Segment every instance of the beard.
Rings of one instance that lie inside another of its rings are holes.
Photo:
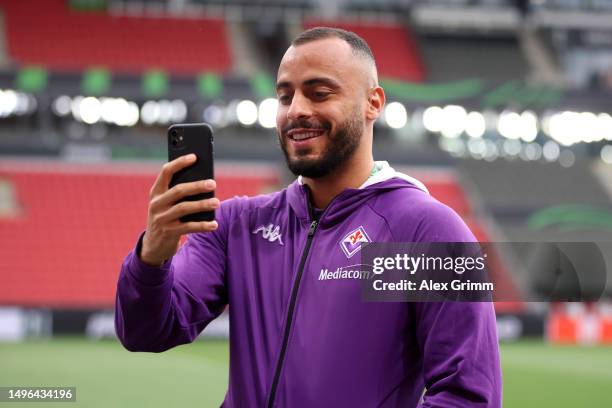
[[[328,142],[324,150],[318,158],[307,158],[306,156],[311,151],[296,151],[293,157],[289,155],[286,144],[283,140],[282,135],[279,135],[280,144],[284,154],[288,168],[295,175],[310,178],[319,178],[327,176],[346,162],[354,153],[357,149],[360,143],[363,130],[364,121],[361,117],[360,110],[356,107],[346,121],[345,120],[332,135],[330,125],[315,125],[306,121],[299,121],[289,125],[283,129],[283,133],[293,128],[310,128],[325,129],[327,133]]]

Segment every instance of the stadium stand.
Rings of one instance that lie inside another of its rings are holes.
[[[518,39],[514,37],[486,38],[467,37],[435,35],[421,35],[419,39],[419,43],[425,63],[428,80],[433,81],[450,81],[468,78],[476,78],[492,80],[506,80],[526,77],[529,72],[529,66],[521,50]]]
[[[71,115],[54,116],[48,104],[60,95],[109,96],[127,98],[142,106],[147,99],[181,99],[188,108],[187,121],[198,121],[212,102],[224,108],[243,98],[258,102],[272,95],[274,70],[287,41],[303,29],[319,25],[337,26],[357,32],[371,44],[389,100],[404,103],[408,114],[407,126],[395,133],[381,121],[377,124],[375,157],[412,166],[448,167],[441,173],[428,167],[409,173],[425,182],[434,196],[457,211],[481,242],[572,240],[612,241],[606,225],[611,199],[595,182],[576,148],[576,162],[570,170],[553,164],[521,162],[462,162],[457,177],[453,159],[438,148],[435,135],[419,130],[420,112],[430,105],[459,104],[472,111],[487,108],[520,110],[521,103],[539,113],[546,109],[588,109],[594,112],[609,112],[609,95],[562,93],[546,102],[534,103],[535,96],[547,94],[537,83],[517,84],[520,79],[554,80],[558,69],[554,56],[544,58],[542,50],[552,48],[553,38],[543,37],[537,23],[521,36],[519,19],[511,30],[479,30],[483,21],[468,21],[464,28],[427,25],[414,16],[419,5],[438,5],[444,14],[448,8],[508,8],[508,0],[422,0],[346,0],[336,3],[338,13],[329,20],[323,19],[326,1],[234,0],[187,0],[181,4],[198,7],[171,11],[170,2],[140,0],[103,3],[98,10],[74,10],[74,1],[50,0],[42,7],[32,0],[19,1],[0,0],[7,58],[0,57],[17,68],[0,73],[3,89],[17,88],[37,96],[38,108],[29,116],[4,118],[0,148],[2,154],[63,156],[73,159],[92,146],[109,153],[105,158],[163,157],[163,124],[148,126],[142,120],[133,127],[81,123]],[[144,224],[146,197],[155,170],[111,165],[89,167],[59,164],[44,169],[27,161],[16,167],[0,162],[0,253],[6,261],[8,285],[0,289],[0,303],[39,307],[96,308],[111,306],[117,268]],[[280,163],[281,159],[273,130],[232,122],[217,127],[216,154],[222,159]],[[282,177],[278,169],[253,178],[245,171],[230,175],[226,167],[220,176],[221,198],[237,194],[256,194],[277,185]],[[493,279],[506,299],[520,299],[519,290],[532,289],[534,282],[513,268],[514,264],[500,255]],[[496,303],[497,312],[520,311],[522,302]],[[148,78],[164,79],[161,93],[147,91]],[[107,74],[106,88],[85,87],[89,78],[101,78]],[[591,219],[590,224],[567,227],[567,218]],[[601,176],[612,187],[608,169],[604,165]],[[465,189],[464,179],[472,180],[475,191]],[[612,262],[612,248],[604,250],[607,262]],[[106,231],[112,218],[113,230]],[[484,12],[485,24],[491,15]]]
[[[585,163],[577,163],[568,169],[556,163],[522,162],[500,160],[493,163],[473,160],[465,160],[460,162],[460,168],[468,174],[478,188],[489,209],[498,217],[511,216],[526,216],[537,210],[553,205],[568,204],[580,204],[598,206],[605,208],[612,208],[609,197]]]
[[[3,161],[0,165],[0,179],[4,185],[10,182],[18,210],[0,216],[0,256],[3,260],[3,283],[0,287],[0,305],[46,306],[70,308],[109,307],[113,304],[116,278],[120,264],[146,223],[148,192],[159,166],[131,165],[75,165],[56,163],[47,164]],[[259,167],[239,165],[230,167],[221,165],[217,166],[218,196],[223,199],[237,195],[254,195],[265,191],[279,182],[276,173]]]
[[[471,160],[465,160],[460,163],[461,171],[472,179],[485,205],[493,215],[505,242],[534,242],[538,243],[575,242],[596,243],[607,265],[612,261],[612,207],[609,196],[590,170],[585,164],[577,164],[569,168],[549,163],[497,161],[493,163]],[[512,273],[517,279],[521,288],[533,291],[538,284],[538,277],[528,274],[527,268],[519,268]],[[608,297],[612,295],[612,273],[608,271],[604,294]],[[584,285],[588,286],[591,278],[587,276]],[[598,278],[593,274],[592,279]]]
[[[306,29],[318,26],[333,26],[352,31],[363,37],[369,44],[376,58],[380,77],[420,82],[425,79],[425,68],[415,41],[409,31],[401,25],[393,24],[380,24],[350,23],[339,21],[326,21],[311,19],[306,19],[303,24]],[[394,47],[388,47],[391,43]]]
[[[101,66],[122,72],[142,72],[153,68],[166,70],[177,73],[192,74],[206,70],[224,73],[231,71],[232,61],[224,20],[205,18],[189,19],[168,17],[122,16],[116,17],[104,12],[75,12],[67,9],[65,0],[53,0],[46,2],[47,7],[37,7],[37,1],[10,1],[2,0],[0,6],[4,13],[7,33],[7,49],[11,58],[19,65],[41,64],[50,69],[65,70],[83,70],[93,66]]]
[[[120,165],[86,165],[32,162],[2,161],[0,165],[0,179],[2,187],[0,221],[0,255],[3,259],[6,283],[0,289],[0,304],[35,306],[47,305],[66,308],[107,307],[112,305],[117,268],[145,225],[147,196],[157,168],[151,165],[124,164]],[[274,167],[251,165],[219,164],[217,168],[218,196],[223,199],[238,195],[253,195],[277,189],[281,177]],[[463,216],[479,239],[489,241],[486,230],[473,212],[464,191],[451,171],[430,171],[413,174],[424,181],[433,195]],[[498,286],[513,290],[513,283],[502,267],[497,267],[493,279]]]

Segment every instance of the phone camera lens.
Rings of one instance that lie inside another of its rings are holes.
[[[176,129],[172,129],[171,131],[170,129],[170,141],[173,146],[179,146],[183,141],[183,137]]]

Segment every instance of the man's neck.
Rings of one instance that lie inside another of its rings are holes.
[[[313,179],[304,177],[302,182],[307,185],[311,191],[312,205],[316,208],[323,209],[338,195],[347,188],[358,188],[367,180],[370,175],[374,165],[374,161],[371,155],[364,159],[360,160],[356,159],[346,162],[333,172],[325,177]]]

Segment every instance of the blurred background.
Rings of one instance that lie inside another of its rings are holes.
[[[166,157],[166,129],[170,123],[206,121],[215,127],[215,167],[219,198],[263,193],[280,189],[293,180],[285,167],[275,132],[275,76],[278,62],[292,38],[307,28],[323,25],[345,28],[362,36],[372,47],[388,100],[383,116],[375,125],[375,157],[425,182],[433,195],[459,213],[482,242],[592,242],[603,262],[576,272],[574,291],[557,293],[554,303],[531,301],[560,288],[534,275],[530,251],[500,251],[493,280],[505,292],[496,304],[504,374],[504,401],[506,407],[611,407],[612,373],[612,213],[612,0],[4,0],[0,4],[0,386],[77,386],[77,402],[65,406],[102,407],[219,406],[226,391],[228,370],[228,322],[225,314],[208,326],[201,341],[158,355],[127,352],[116,342],[113,325],[114,290],[121,262],[145,226],[149,188]],[[578,298],[595,300],[590,302],[563,302]]]

